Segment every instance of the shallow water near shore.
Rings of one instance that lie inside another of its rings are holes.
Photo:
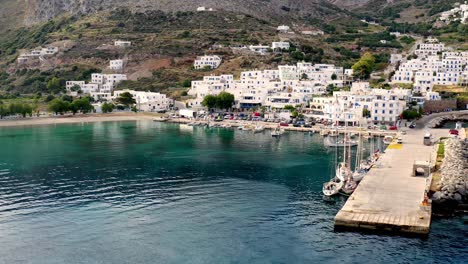
[[[462,218],[434,219],[429,239],[424,239],[333,231],[333,218],[345,201],[345,196],[325,200],[321,192],[322,184],[330,178],[336,153],[323,146],[322,136],[288,132],[279,139],[273,139],[268,131],[259,134],[227,129],[209,129],[144,121],[136,121],[29,127],[0,128],[0,263],[351,263],[462,263],[468,258],[468,229]]]

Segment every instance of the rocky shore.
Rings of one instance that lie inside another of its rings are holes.
[[[440,170],[441,174],[441,178],[438,186],[438,191],[433,194],[432,199],[435,210],[443,212],[452,212],[458,208],[464,208],[468,203],[468,142],[454,138],[450,138],[445,141],[445,150],[443,163]]]
[[[436,118],[432,120],[428,123],[428,127],[433,128],[439,128],[443,127],[446,122],[450,122],[451,121],[455,122],[460,121],[466,121],[468,120],[468,116],[457,116],[454,115],[450,116],[445,116]]]

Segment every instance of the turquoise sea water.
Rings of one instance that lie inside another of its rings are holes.
[[[224,129],[209,129],[140,121],[48,126],[17,128],[0,128],[0,263],[463,263],[468,257],[468,229],[462,218],[434,219],[430,238],[423,239],[333,231],[333,217],[345,201],[344,197],[324,199],[321,192],[322,183],[330,178],[334,153],[323,146],[321,136],[287,132],[280,140],[272,139],[268,132],[260,134]]]

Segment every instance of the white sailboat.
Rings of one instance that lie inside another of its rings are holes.
[[[329,196],[337,195],[342,188],[345,182],[337,178],[333,178],[332,180],[328,182],[323,184],[323,187],[322,191],[324,195]]]

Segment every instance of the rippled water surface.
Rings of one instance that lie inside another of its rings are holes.
[[[333,232],[333,217],[346,200],[342,197],[324,201],[321,192],[322,183],[330,177],[331,163],[334,154],[324,147],[320,136],[289,132],[279,140],[272,139],[267,132],[260,134],[221,129],[208,129],[149,122],[113,122],[105,123],[48,126],[20,128],[0,128],[0,263],[463,263],[468,257],[467,227],[462,218],[434,220],[430,237],[426,240],[388,236]]]

